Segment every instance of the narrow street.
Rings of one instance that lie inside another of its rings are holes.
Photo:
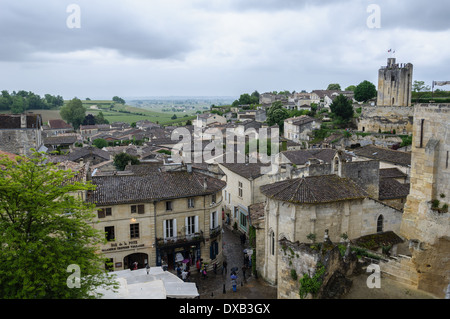
[[[223,249],[225,258],[228,264],[226,273],[222,273],[222,265],[218,265],[216,275],[213,271],[209,271],[206,279],[201,278],[194,267],[191,272],[191,281],[196,283],[201,299],[276,299],[277,295],[277,291],[276,287],[270,286],[261,279],[250,276],[250,271],[246,270],[246,281],[243,277],[242,267],[244,264],[244,249],[248,247],[248,241],[244,246],[240,241],[239,235],[226,227],[224,227],[223,240]],[[232,268],[238,267],[237,276],[237,291],[233,293],[230,276]]]

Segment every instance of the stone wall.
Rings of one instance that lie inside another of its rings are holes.
[[[406,201],[400,232],[406,239],[420,243],[412,248],[413,261],[419,274],[419,288],[435,294],[439,297],[444,297],[444,290],[450,282],[450,261],[448,257],[450,253],[450,213],[432,210],[430,202],[435,199],[440,201],[440,207],[445,203],[450,204],[450,104],[423,104],[415,106],[412,152],[411,183],[410,193]]]
[[[29,149],[33,148],[37,150],[41,147],[43,142],[42,140],[41,131],[38,129],[30,129],[24,128],[22,129],[0,129],[0,149],[10,153],[28,156],[32,153]]]
[[[307,295],[306,299],[317,298],[338,298],[347,292],[351,285],[351,281],[345,277],[352,274],[357,266],[357,260],[354,255],[349,255],[345,262],[341,254],[339,248],[331,243],[311,246],[307,244],[295,243],[285,240],[279,242],[278,253],[278,274],[277,299],[300,299],[299,290],[301,285],[299,280],[307,273],[311,278],[316,272],[318,267],[324,266],[326,270],[321,279],[322,283],[320,288],[316,296]]]
[[[380,106],[363,106],[360,117],[358,119],[358,131],[365,132],[369,132],[378,133],[380,129],[383,132],[396,130],[396,134],[402,134],[404,135],[412,133],[413,120],[414,108],[405,106],[404,107]]]

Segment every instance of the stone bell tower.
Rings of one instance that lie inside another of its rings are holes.
[[[411,63],[403,64],[397,64],[395,58],[387,58],[387,66],[383,66],[379,69],[378,86],[377,106],[411,106],[412,79],[413,73],[413,66]]]

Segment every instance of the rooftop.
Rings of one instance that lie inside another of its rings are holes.
[[[202,196],[215,193],[226,187],[226,182],[217,179],[206,175],[195,172],[189,173],[184,171],[172,172],[161,172],[156,170],[147,174],[140,175],[92,176],[92,184],[97,186],[95,190],[88,193],[87,201],[100,206],[141,202],[147,202],[197,196]],[[206,181],[206,189],[203,187]]]
[[[282,181],[260,187],[262,193],[270,198],[297,204],[304,203],[313,204],[365,198],[368,196],[358,185],[351,180],[346,178],[342,178],[336,175],[323,175],[319,176],[313,176]]]
[[[364,157],[377,160],[391,163],[396,164],[403,166],[411,166],[411,152],[404,152],[383,148],[371,145],[366,146],[354,149],[353,152],[358,156]]]

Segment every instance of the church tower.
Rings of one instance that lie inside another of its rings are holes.
[[[395,58],[387,58],[387,66],[380,67],[378,81],[378,89],[377,106],[398,106],[400,107],[411,106],[412,79],[413,73],[413,66],[411,63],[403,64],[397,64]]]

